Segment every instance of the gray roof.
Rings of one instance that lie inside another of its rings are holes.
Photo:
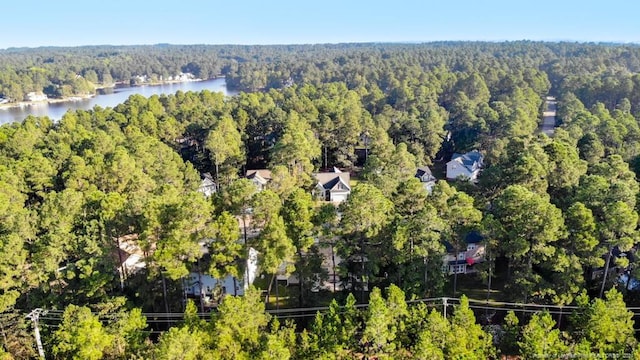
[[[198,190],[206,196],[210,196],[217,191],[217,187],[213,177],[210,173],[204,173],[200,175],[202,180],[198,189]]]
[[[463,165],[471,171],[478,167],[481,167],[483,162],[483,156],[478,150],[474,150],[464,154],[454,153],[450,161],[456,161]]]
[[[418,168],[415,176],[420,178],[424,176],[424,175],[428,175],[432,176],[432,173],[429,167],[427,166],[418,167]]]
[[[468,233],[467,233],[464,239],[465,243],[468,244],[476,244],[481,243],[484,239],[484,238],[481,234],[476,231],[472,231]],[[442,241],[445,246],[446,250],[450,253],[454,251],[454,249],[451,243],[447,241]]]
[[[322,187],[328,190],[340,190],[337,186],[341,183],[347,186],[347,190],[351,190],[350,185],[350,173],[346,172],[342,172],[338,173],[334,172],[326,172],[324,173],[315,173],[314,176]]]

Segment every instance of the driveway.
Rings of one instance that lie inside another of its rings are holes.
[[[542,123],[540,127],[540,131],[546,134],[551,137],[554,133],[554,130],[556,126],[556,114],[557,102],[554,97],[547,97],[545,102],[546,106],[546,110],[543,113],[543,119]]]

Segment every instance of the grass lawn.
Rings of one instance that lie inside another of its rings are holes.
[[[298,285],[294,285],[286,286],[286,282],[282,281],[278,283],[278,296],[276,296],[276,285],[274,282],[268,302],[266,305],[267,310],[279,308],[281,309],[288,308],[295,308],[299,307],[299,289]],[[343,293],[339,292],[334,293],[326,290],[322,290],[317,292],[307,292],[304,299],[305,307],[321,307],[328,306],[334,298],[338,299],[341,303],[341,298],[345,296]],[[270,279],[270,276],[264,276],[264,278],[256,278],[253,285],[262,292],[262,300],[266,298],[267,291]]]
[[[464,294],[470,299],[481,300],[487,300],[487,284],[476,274],[458,274],[457,285],[457,292],[455,297],[459,297]],[[492,280],[492,288],[489,294],[489,301],[508,301],[507,293],[506,295],[503,290],[504,282],[498,277],[494,277]],[[445,296],[453,296],[453,275],[450,275],[449,281],[445,287],[444,292]]]
[[[282,282],[278,283],[274,281],[269,298],[269,300],[266,305],[267,309],[274,309],[278,307],[282,308],[291,307],[290,302],[297,302],[297,295],[292,294],[289,288]],[[254,282],[253,285],[262,292],[262,296],[263,300],[266,299],[267,292],[271,275],[266,275],[263,277],[257,277]],[[278,287],[276,288],[276,283]]]

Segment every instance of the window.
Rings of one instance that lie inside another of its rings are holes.
[[[457,265],[454,265],[450,266],[451,272],[452,273],[465,273],[466,271],[466,264],[461,264]]]

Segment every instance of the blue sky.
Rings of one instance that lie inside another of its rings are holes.
[[[401,42],[451,40],[478,40],[497,41],[526,39],[551,41],[564,40],[586,42],[640,42],[640,3],[632,0],[583,1],[569,0],[421,0],[362,1],[358,0],[183,0],[179,1],[155,0],[83,0],[20,0],[4,2],[0,8],[0,48],[17,47],[92,45],[109,44],[118,45],[167,43],[178,44],[281,44],[359,42]]]

